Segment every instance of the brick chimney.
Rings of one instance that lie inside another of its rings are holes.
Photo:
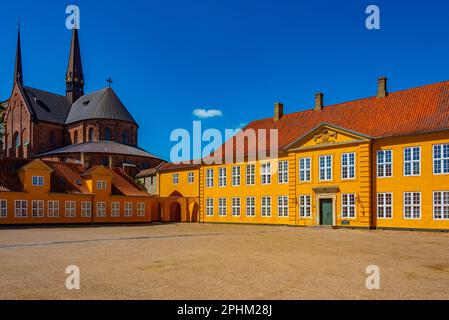
[[[284,105],[281,103],[277,102],[276,104],[275,102],[274,117],[274,121],[278,121],[283,117],[284,113]]]
[[[382,77],[378,79],[378,92],[377,97],[380,98],[384,98],[388,95],[387,86],[387,79],[386,77]]]
[[[324,107],[324,94],[322,93],[317,93],[315,96],[315,111],[322,111]]]

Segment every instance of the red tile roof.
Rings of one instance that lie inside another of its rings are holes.
[[[116,195],[135,196],[150,196],[149,194],[139,189],[131,177],[128,176],[122,169],[118,168],[114,168],[112,172],[113,174],[112,179],[112,183],[113,189],[112,193]]]
[[[19,192],[23,191],[23,186],[20,179],[18,173],[17,175],[17,170],[28,163],[30,161],[24,160],[1,159],[0,162],[0,192]]]
[[[278,121],[270,118],[254,121],[242,130],[246,133],[248,129],[279,129],[279,150],[283,149],[293,142],[305,135],[321,124],[326,123],[336,126],[374,138],[408,135],[444,130],[449,128],[449,81],[391,93],[385,98],[372,97],[324,107],[322,111],[309,110],[285,115]],[[215,154],[221,154],[226,143]],[[245,154],[256,150],[246,149]],[[235,137],[229,141],[235,141]],[[265,151],[262,147],[259,151]]]
[[[187,163],[182,163],[178,164],[172,163],[165,163],[161,165],[161,166],[157,168],[157,171],[162,172],[166,171],[179,170],[187,170],[189,169],[194,170],[199,168],[201,166],[197,164],[194,164],[194,161],[190,161]]]

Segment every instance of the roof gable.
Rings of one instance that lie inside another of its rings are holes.
[[[41,160],[39,158],[28,163],[18,170],[21,171],[26,171],[30,170],[35,171],[43,171],[49,173],[53,172],[53,169],[46,164]]]

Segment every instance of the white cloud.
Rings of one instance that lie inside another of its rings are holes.
[[[221,110],[213,109],[208,110],[204,109],[196,109],[193,111],[193,115],[197,116],[196,117],[205,119],[206,118],[219,117],[223,116],[223,112]]]

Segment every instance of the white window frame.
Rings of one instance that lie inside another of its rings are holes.
[[[97,180],[96,185],[96,189],[99,190],[106,190],[107,188],[107,181],[103,180]]]
[[[283,218],[288,218],[289,216],[289,197],[284,195],[280,195],[282,196],[278,196],[278,217]]]
[[[233,197],[232,200],[232,216],[235,217],[240,217],[241,215],[241,198],[239,197]]]
[[[214,186],[214,169],[207,169],[206,172],[206,188],[213,188]]]
[[[403,216],[405,220],[421,220],[422,214],[422,196],[421,192],[404,192],[403,197]],[[419,204],[418,206],[415,202],[415,196],[416,196],[419,195]],[[410,207],[410,217],[407,217],[406,209]],[[407,203],[407,195],[411,195],[410,196],[411,201],[410,204]],[[418,215],[414,213],[416,213],[416,209],[418,209]]]
[[[356,161],[357,161],[355,152],[352,152],[348,153],[343,153],[341,156],[341,179],[344,180],[355,180],[356,178]],[[351,157],[353,157],[353,164],[351,164]],[[345,173],[345,168],[346,170],[346,176]]]
[[[271,183],[272,178],[271,163],[267,162],[268,163],[262,163],[261,166],[261,184],[264,185],[270,185]]]
[[[272,197],[270,196],[262,196],[261,199],[261,214],[262,218],[268,218],[272,217]]]
[[[449,191],[436,191],[434,192],[433,193],[433,219],[437,221],[445,221],[449,220]],[[440,218],[437,218],[437,214],[436,212],[438,207],[440,208],[441,216]],[[439,194],[440,196],[441,203],[436,203],[436,195]],[[447,194],[448,201],[445,204],[444,198],[445,194]],[[447,211],[447,215],[445,217],[445,210]]]
[[[47,217],[50,218],[59,218],[60,216],[60,201],[53,200],[49,200],[47,203]]]
[[[248,196],[250,197],[246,197],[246,216],[249,217],[255,217],[256,215],[256,198],[253,196]]]
[[[71,218],[75,218],[76,216],[76,201],[65,201],[65,217]]]
[[[433,145],[433,171],[434,175],[447,175],[449,174],[449,163],[448,166],[448,170],[446,173],[445,170],[445,165],[444,167],[445,162],[449,162],[449,150],[447,155],[445,158],[444,151],[445,146],[449,149],[449,144],[440,144],[438,145]],[[438,147],[440,150],[441,156],[440,158],[436,158],[436,153]],[[438,161],[441,169],[441,172],[436,172],[436,168],[437,168],[436,164]]]
[[[312,158],[310,157],[306,157],[304,158],[300,158],[299,161],[299,169],[300,167],[299,174],[299,178],[300,182],[311,182],[312,178]]]
[[[6,219],[8,216],[8,212],[7,214],[8,208],[8,201],[5,199],[0,199],[0,219]]]
[[[233,187],[237,187],[241,186],[241,167],[239,166],[233,166],[232,169],[232,185]]]
[[[135,214],[134,213],[133,211],[134,207],[132,202],[125,202],[124,205],[124,216],[127,217],[131,217]]]
[[[342,194],[341,197],[341,215],[342,219],[356,219],[357,215],[357,198],[356,194]],[[354,201],[354,203],[351,203],[352,197]],[[353,212],[351,212],[351,209],[353,209]]]
[[[194,184],[195,182],[195,173],[193,172],[189,172],[188,175],[188,184]]]
[[[246,185],[249,186],[254,186],[256,181],[256,168],[255,164],[250,164],[246,166]]]
[[[92,217],[92,203],[88,201],[82,201],[81,206],[81,217],[85,218],[89,218]]]
[[[289,182],[289,161],[285,160],[282,160],[278,162],[278,184],[288,184]]]
[[[111,217],[116,217],[116,218],[120,217],[121,213],[121,203],[119,202],[111,202]]]
[[[331,155],[322,155],[324,156],[319,156],[319,180],[322,181],[333,181],[333,156]],[[322,166],[322,163],[321,159],[324,159],[324,166]],[[322,173],[324,173],[324,178],[322,178]],[[328,173],[330,173],[330,178],[328,178]]]
[[[207,198],[206,201],[206,216],[210,217],[214,216],[214,199],[212,198]]]
[[[26,200],[15,200],[15,218],[27,218],[28,216],[28,201]],[[21,205],[18,205],[19,204]]]
[[[43,176],[32,176],[32,186],[35,187],[43,187],[45,184],[45,180]]]
[[[300,195],[299,198],[299,214],[300,218],[304,219],[308,219],[312,218],[312,196],[310,195]]]
[[[179,183],[179,174],[177,173],[173,174],[172,175],[172,181],[173,185],[178,185]]]
[[[105,218],[106,216],[106,211],[107,205],[106,207],[106,202],[96,202],[96,217],[101,218]]]
[[[144,217],[146,213],[146,206],[144,202],[138,202],[137,205],[137,216],[140,217]]]
[[[405,177],[420,176],[421,174],[421,159],[422,155],[420,146],[415,146],[413,147],[408,147],[404,148],[403,157],[404,157],[403,162],[403,168],[404,166],[403,172]],[[411,150],[411,160],[406,160],[406,156],[407,150]],[[419,156],[419,160],[414,160],[414,156],[417,149],[418,150]],[[406,171],[407,164],[410,164],[410,170],[411,170],[410,174],[407,174]],[[417,165],[419,172],[417,173],[413,172],[416,170],[414,170]]]
[[[220,217],[226,217],[227,215],[227,198],[219,198],[218,201],[218,212]]]
[[[222,167],[218,169],[219,175],[218,180],[219,178],[219,186],[220,188],[224,188],[227,187],[227,169],[226,167]]]
[[[377,162],[376,160],[377,166],[377,177],[380,178],[389,178],[393,177],[393,150],[389,149],[390,150],[378,150],[377,153]],[[390,155],[390,161],[387,161],[387,156],[388,152]],[[389,168],[391,174],[387,176],[387,169]],[[380,160],[380,156],[382,153],[383,159],[382,163]],[[381,174],[380,169],[381,167],[383,171],[383,174]]]
[[[394,213],[394,204],[393,193],[389,192],[380,192],[382,193],[377,193],[377,218],[380,219],[385,220],[389,220],[393,219]],[[391,204],[387,204],[388,197],[389,195],[391,199]],[[390,209],[390,216],[391,214],[390,218],[387,213],[388,209]]]
[[[32,200],[31,205],[31,217],[34,218],[44,218],[45,205],[45,201],[43,200]]]

